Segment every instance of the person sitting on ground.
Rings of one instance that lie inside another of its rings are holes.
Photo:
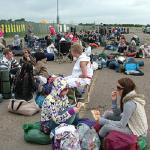
[[[16,71],[19,71],[21,67],[17,61],[15,58],[14,60],[13,53],[10,49],[5,49],[3,53],[4,55],[2,61],[0,63],[0,68],[4,68],[9,70],[10,72],[10,74],[14,75],[18,72]]]
[[[71,88],[83,86],[90,85],[92,77],[93,77],[93,71],[92,66],[90,61],[90,57],[87,57],[85,53],[83,53],[83,48],[82,46],[78,44],[73,44],[75,45],[72,45],[71,49],[71,53],[73,57],[77,59],[73,68],[72,75],[67,77],[66,78],[68,84]]]
[[[0,27],[0,38],[3,38],[4,37],[4,33],[1,26]]]
[[[143,44],[145,45],[140,46],[141,51],[142,49],[143,58],[148,57],[149,59],[150,55],[150,45],[149,47],[147,43]]]
[[[131,39],[131,41],[134,40],[135,41],[137,46],[139,46],[140,42],[140,39],[139,38],[135,33]]]
[[[26,64],[30,64],[32,65],[34,69],[33,70],[33,74],[37,82],[36,81],[37,85],[37,91],[40,92],[42,91],[43,85],[45,85],[47,82],[47,80],[49,76],[48,70],[46,66],[45,67],[46,61],[45,55],[44,57],[39,56],[41,57],[39,57],[37,56],[41,54],[40,53],[38,54],[37,52],[36,56],[37,54],[36,58],[32,57],[32,56],[29,49],[24,49],[23,61],[22,59],[21,63]]]
[[[90,57],[91,53],[92,53],[92,49],[88,42],[86,43],[85,41],[85,47],[84,51],[87,56]]]
[[[33,57],[32,56],[29,49],[25,48],[27,49],[24,49],[23,59],[23,63],[31,63],[34,67],[36,64],[36,59]]]
[[[54,45],[53,43],[47,47],[46,54],[47,60],[50,61],[54,60],[55,56],[55,52],[57,52],[57,50]]]
[[[38,92],[41,92],[43,88],[43,86],[47,83],[47,79],[49,78],[48,68],[46,67],[46,63],[47,59],[45,58],[46,59],[38,60],[37,60],[36,64],[34,66],[34,75],[36,79],[37,87]]]
[[[50,35],[46,36],[45,38],[47,45],[47,47],[51,45],[52,42],[51,37]]]
[[[96,120],[99,120],[100,125],[102,125],[102,127],[99,132],[100,137],[103,138],[110,132],[113,131],[117,131],[129,134],[133,134],[139,137],[142,136],[146,137],[145,136],[147,135],[148,127],[147,119],[144,107],[145,105],[145,99],[144,95],[142,95],[138,94],[136,90],[136,86],[134,82],[129,78],[123,78],[119,80],[118,81],[117,86],[117,90],[113,91],[112,94],[112,111],[106,111],[102,117],[100,117],[100,112],[96,110],[93,111],[94,117],[95,115]],[[120,108],[118,108],[117,103],[117,96],[121,97],[120,102]]]
[[[130,44],[126,53],[126,55],[130,57],[133,56],[135,57],[137,53],[137,50],[136,43],[133,39]]]
[[[118,52],[120,53],[124,53],[127,49],[126,41],[123,39],[121,39],[118,46]]]
[[[59,77],[54,80],[52,90],[50,94],[48,95],[44,101],[42,108],[41,115],[41,129],[44,133],[49,135],[51,131],[52,130],[54,129],[62,123],[71,124],[75,123],[78,117],[77,114],[79,111],[81,107],[80,105],[77,105],[77,107],[73,107],[69,104],[68,97],[66,96],[68,92],[68,87],[67,83],[65,79],[61,77]]]
[[[75,43],[79,42],[79,39],[77,35],[74,35],[72,39],[72,43]]]
[[[13,50],[21,50],[21,41],[19,35],[15,35],[14,38],[14,40],[12,44],[13,46]]]
[[[4,42],[2,37],[0,37],[0,49],[4,49],[5,47]]]
[[[121,40],[125,40],[126,43],[126,39],[125,35],[121,34],[119,40],[120,41]]]

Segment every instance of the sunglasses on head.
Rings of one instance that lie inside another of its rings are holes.
[[[117,90],[123,90],[125,88],[118,86],[117,85]]]

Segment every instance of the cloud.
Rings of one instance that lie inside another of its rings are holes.
[[[59,11],[60,19],[62,23],[68,23],[72,22],[76,23],[83,22],[94,22],[94,21],[98,23],[102,22],[105,23],[132,23],[149,24],[150,12],[149,5],[150,7],[150,1],[148,0],[91,0],[74,0],[76,1],[68,0],[59,0]],[[1,16],[0,19],[11,19],[24,18],[28,20],[39,22],[42,18],[48,19],[51,23],[52,22],[56,21],[56,7],[57,1],[55,0],[23,0],[25,1],[17,0],[3,0],[5,1],[1,1],[1,7],[0,12]]]

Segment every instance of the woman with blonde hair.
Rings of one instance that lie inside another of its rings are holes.
[[[78,87],[88,85],[91,83],[91,80],[93,76],[93,71],[92,66],[90,61],[90,57],[89,57],[84,53],[83,52],[83,48],[82,46],[78,44],[73,44],[75,45],[72,45],[71,49],[71,53],[75,61],[75,62],[71,76],[66,77],[67,82],[69,86],[69,87],[73,88],[74,87]]]

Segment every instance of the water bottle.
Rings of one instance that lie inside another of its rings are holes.
[[[11,99],[15,99],[15,94],[13,92],[11,97],[13,98]]]

